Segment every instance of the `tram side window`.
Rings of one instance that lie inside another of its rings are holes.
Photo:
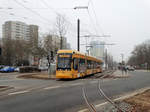
[[[74,58],[73,65],[74,70],[78,70],[78,59],[76,58]]]
[[[100,68],[97,66],[99,66],[99,62],[96,62],[96,68]]]
[[[87,68],[90,69],[91,69],[91,61],[89,60],[87,60]]]
[[[93,68],[96,69],[96,63],[97,62],[93,61]]]
[[[93,69],[94,62],[92,60],[91,63],[91,69]]]
[[[98,61],[97,66],[98,69],[100,67],[100,63]]]
[[[85,63],[85,59],[80,59],[79,64],[80,65],[84,65]]]
[[[92,61],[92,68],[95,69],[95,61]]]

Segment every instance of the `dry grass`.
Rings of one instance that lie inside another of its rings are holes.
[[[136,111],[134,112],[150,112],[150,90],[148,90],[140,94],[138,94],[132,97],[125,100],[125,102],[130,104],[134,107]]]

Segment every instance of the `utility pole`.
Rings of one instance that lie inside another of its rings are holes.
[[[60,49],[63,49],[63,40],[61,35],[60,45]]]
[[[80,19],[78,19],[77,22],[77,51],[80,51]],[[88,6],[78,6],[74,7],[75,10],[80,9],[88,9]]]
[[[122,60],[122,66],[123,64],[124,54],[123,53],[121,54]]]
[[[108,61],[107,56],[107,48],[106,50],[105,53],[106,51],[105,58],[105,70],[107,70]]]
[[[80,51],[80,20],[78,18],[77,23],[77,50]]]

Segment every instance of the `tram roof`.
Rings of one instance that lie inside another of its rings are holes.
[[[80,51],[72,50],[60,50],[56,53],[73,53],[82,55],[86,55],[85,54],[78,52]]]
[[[81,55],[86,56],[89,58],[93,58],[99,61],[104,62],[100,59],[95,58],[97,57],[89,56],[88,55],[78,52],[80,51],[72,50],[60,50],[56,53],[73,53]]]

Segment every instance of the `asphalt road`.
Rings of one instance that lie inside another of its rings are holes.
[[[82,96],[82,86],[84,82],[87,82],[86,87],[87,94],[89,99],[91,103],[97,104],[105,100],[103,97],[98,94],[97,84],[97,80],[91,80],[77,79],[79,80],[65,81],[53,81],[55,80],[47,81],[38,80],[34,81],[37,83],[34,84],[39,84],[35,81],[40,81],[42,85],[43,84],[47,84],[46,85],[42,87],[35,90],[28,89],[20,91],[21,92],[5,93],[7,94],[5,97],[1,96],[0,99],[0,112],[76,112],[85,108],[86,108],[86,105],[84,100]],[[135,72],[130,72],[130,77],[128,78],[122,78],[115,80],[110,79],[110,80],[106,79],[101,81],[101,86],[104,91],[109,97],[114,98],[118,96],[119,95],[139,89],[150,86],[150,72],[134,71]],[[34,80],[27,80],[31,83]]]

